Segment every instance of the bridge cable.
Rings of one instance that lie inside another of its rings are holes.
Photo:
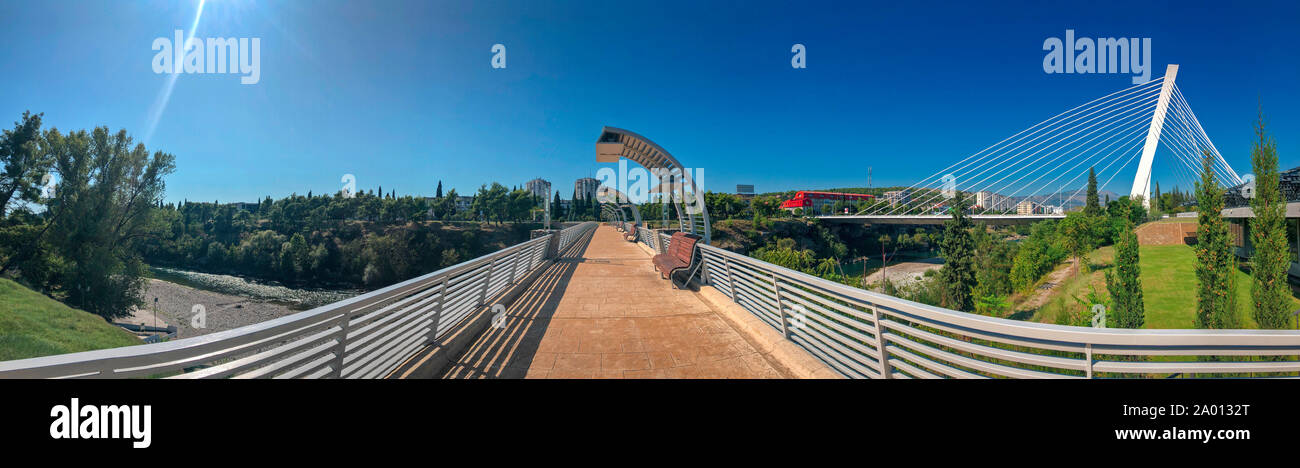
[[[1077,112],[1095,107],[1115,97],[1129,94],[1153,87],[1154,83],[1162,82],[1163,77],[1150,82],[1137,85],[1114,92],[1080,105],[1035,124],[1019,132],[977,152],[904,189],[909,190],[920,186],[936,176],[940,177],[947,172],[963,164],[969,165],[973,162],[966,162],[981,154],[985,155],[974,162],[984,159],[992,153],[986,154],[986,152],[1021,140],[1042,130],[1039,127]],[[861,210],[860,214],[868,210]]]

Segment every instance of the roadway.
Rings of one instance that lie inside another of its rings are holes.
[[[951,219],[951,215],[842,215],[820,216],[816,218],[832,222],[858,224],[926,225],[936,225],[943,224],[946,220]],[[1006,225],[1027,224],[1039,221],[1064,218],[1065,214],[1039,214],[1037,215],[967,215],[973,221],[990,225]]]

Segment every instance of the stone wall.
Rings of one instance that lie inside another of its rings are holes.
[[[1163,245],[1194,244],[1196,235],[1197,223],[1193,222],[1153,222],[1141,226],[1135,231],[1140,245]]]

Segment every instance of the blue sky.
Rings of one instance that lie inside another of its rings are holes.
[[[432,195],[438,180],[464,194],[491,180],[514,186],[539,176],[553,181],[566,199],[576,178],[595,174],[594,142],[602,125],[627,128],[653,139],[690,167],[705,167],[707,189],[730,192],[737,183],[753,183],[759,192],[866,185],[866,167],[873,167],[875,185],[906,185],[1064,109],[1132,85],[1125,74],[1051,75],[1042,72],[1043,40],[1074,28],[1081,37],[1152,37],[1155,78],[1169,62],[1181,64],[1178,82],[1211,138],[1238,172],[1246,173],[1256,105],[1262,100],[1285,168],[1300,166],[1300,82],[1294,33],[1300,29],[1300,7],[1290,3],[1231,6],[1184,2],[942,3],[692,2],[260,2],[215,0],[205,3],[196,37],[257,37],[261,40],[260,83],[241,86],[237,75],[180,75],[147,146],[177,155],[177,170],[168,180],[167,200],[248,201],[269,195],[337,192],[342,174],[355,174],[359,188]],[[11,123],[25,110],[44,112],[47,125],[66,130],[106,125],[143,139],[169,75],[153,73],[151,43],[193,23],[198,1],[79,1],[21,2],[1,0],[0,117]],[[507,69],[492,69],[490,48],[498,42],[507,46]],[[808,68],[791,69],[791,44],[806,44]],[[1157,162],[1156,176],[1166,190],[1172,182]],[[1123,192],[1130,181],[1121,175],[1110,189]]]

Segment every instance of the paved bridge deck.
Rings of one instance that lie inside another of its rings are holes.
[[[675,290],[653,270],[648,254],[635,244],[623,240],[620,233],[610,226],[600,226],[574,250],[551,265],[507,310],[504,318],[481,334],[447,370],[443,378],[787,378],[691,290]]]

